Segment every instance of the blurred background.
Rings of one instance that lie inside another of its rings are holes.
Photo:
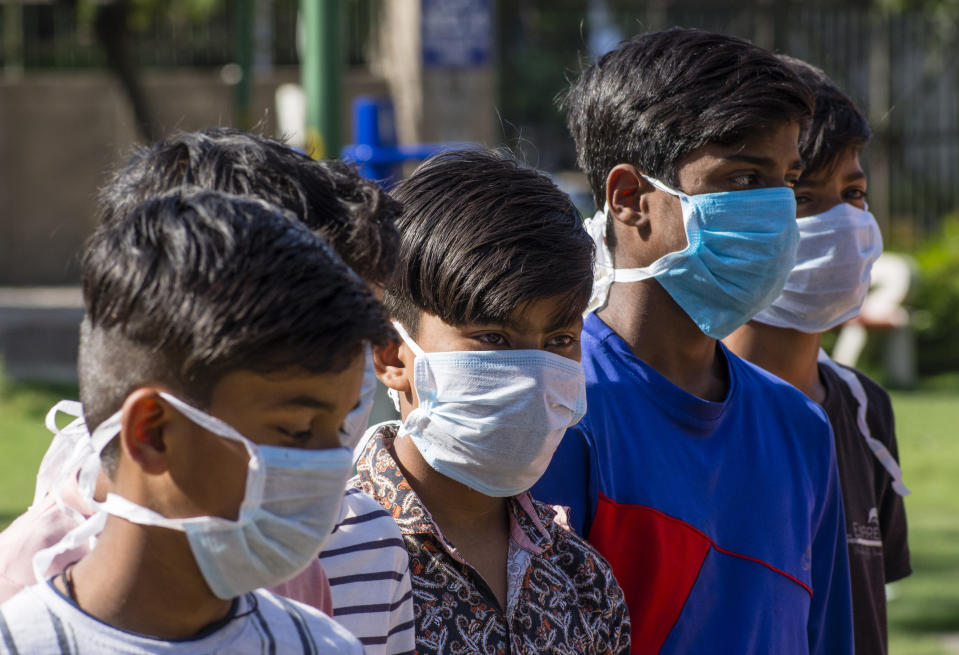
[[[319,158],[348,154],[375,178],[395,178],[442,144],[469,142],[508,147],[527,164],[548,171],[588,215],[593,212],[585,180],[576,170],[573,148],[555,101],[583,64],[635,33],[678,25],[730,33],[821,66],[866,112],[875,136],[863,159],[869,176],[869,203],[892,253],[863,319],[828,336],[827,345],[836,356],[859,366],[892,389],[905,477],[914,494],[907,499],[915,575],[890,589],[890,626],[894,653],[959,653],[959,330],[959,0],[755,0],[751,2],[664,0],[0,0],[0,362],[0,528],[29,504],[35,471],[49,438],[42,426],[42,414],[59,396],[75,398],[76,326],[82,312],[78,284],[78,249],[93,227],[96,190],[134,146],[174,132],[231,125],[282,138]]]

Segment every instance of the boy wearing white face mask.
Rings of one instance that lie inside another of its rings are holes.
[[[111,483],[109,492],[92,517],[68,536],[77,540],[99,535],[91,552],[64,571],[0,604],[0,653],[186,653],[363,653],[361,643],[324,613],[260,589],[291,579],[315,560],[336,520],[352,455],[342,444],[342,421],[355,404],[362,383],[364,342],[383,343],[392,335],[384,313],[369,289],[320,238],[267,203],[213,192],[163,195],[100,227],[87,246],[82,268],[86,314],[81,329],[79,375],[84,417]]]
[[[816,93],[816,107],[812,124],[802,138],[800,148],[806,167],[795,187],[800,238],[796,263],[780,296],[770,306],[724,341],[733,351],[791,383],[824,408],[832,424],[845,511],[851,578],[856,652],[883,654],[888,651],[886,617],[885,584],[905,577],[911,573],[903,496],[908,494],[898,464],[893,414],[888,393],[862,373],[836,364],[820,348],[821,334],[858,314],[869,287],[871,266],[883,249],[878,227],[866,204],[866,177],[858,160],[871,135],[864,116],[854,103],[820,70],[796,59],[781,57]]]
[[[399,524],[409,555],[416,610],[416,649],[418,653],[626,653],[629,647],[629,622],[621,591],[605,561],[586,542],[568,530],[561,512],[531,499],[528,491],[545,469],[564,431],[579,420],[586,408],[583,371],[579,361],[579,334],[591,287],[593,247],[571,202],[544,176],[491,151],[469,150],[441,154],[426,162],[396,188],[395,197],[402,202],[400,265],[383,298],[403,341],[373,351],[377,374],[397,399],[403,422],[382,424],[362,450],[352,484],[377,498]]]
[[[372,181],[362,178],[353,166],[338,160],[316,161],[271,139],[229,128],[215,128],[176,135],[138,149],[100,192],[98,209],[102,222],[118,221],[144,201],[184,186],[251,197],[272,203],[323,237],[355,272],[377,293],[394,268],[399,237],[393,222],[400,206]],[[406,553],[394,522],[371,498],[353,489],[344,498],[336,526],[320,558],[301,574],[271,590],[329,613],[363,641],[369,655],[403,654],[413,649],[412,608]],[[69,428],[59,432],[50,416],[47,424],[56,435],[41,466],[32,507],[0,534],[0,602],[80,558],[89,549],[86,541],[53,556],[64,535],[92,512],[88,502],[99,465],[96,456],[90,457],[88,431],[81,418]],[[376,382],[369,352],[360,401],[344,420],[344,444],[352,448],[365,430]],[[60,403],[60,410],[80,416],[76,403]],[[97,483],[99,498],[109,482],[101,475]]]

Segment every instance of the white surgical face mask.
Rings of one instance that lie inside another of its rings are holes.
[[[63,489],[75,479],[81,497],[88,507],[93,508],[96,484],[100,469],[100,452],[119,430],[120,418],[119,413],[104,422],[103,429],[94,436],[90,435],[82,415],[82,405],[77,401],[62,400],[50,409],[46,417],[46,426],[55,435],[42,461],[38,472],[34,503],[38,502],[49,493],[53,493],[58,507],[79,524],[58,542],[35,553],[32,562],[35,576],[38,582],[45,580],[51,566],[59,555],[80,547],[86,542],[91,550],[95,544],[95,537],[102,530],[104,515],[84,516],[64,500]],[[61,430],[56,426],[56,417],[59,412],[76,418]]]
[[[847,203],[841,203],[820,214],[797,219],[800,237],[795,266],[789,274],[783,291],[773,304],[756,315],[754,320],[762,323],[809,333],[823,332],[852,318],[858,314],[869,288],[872,265],[882,252],[882,237],[872,213]]]
[[[201,411],[166,393],[160,396],[194,423],[221,437],[243,443],[249,455],[245,492],[236,520],[205,516],[185,518],[168,518],[110,492],[105,502],[93,504],[97,512],[88,521],[67,535],[56,548],[62,550],[101,531],[108,513],[138,524],[156,526],[184,532],[204,579],[217,597],[230,599],[258,588],[274,586],[291,578],[306,568],[319,553],[336,520],[351,468],[351,453],[347,448],[308,450],[255,444],[224,422]],[[120,432],[121,415],[119,411],[95,430],[91,438],[101,448]]]
[[[399,433],[408,434],[427,463],[436,471],[488,496],[507,497],[527,491],[544,473],[567,428],[577,423],[586,411],[585,374],[579,362],[543,350],[521,350],[424,352],[398,322],[393,324],[416,356],[414,364],[414,384],[419,404],[406,418]]]
[[[359,403],[347,416],[344,421],[343,428],[344,439],[342,444],[352,451],[358,444],[362,438],[367,427],[370,414],[372,410],[377,381],[375,374],[372,351],[371,347],[367,345],[365,355],[365,366],[360,394]]]

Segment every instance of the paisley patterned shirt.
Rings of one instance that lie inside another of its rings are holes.
[[[417,653],[453,655],[496,654],[625,654],[629,652],[630,626],[624,596],[606,561],[584,540],[562,526],[562,513],[532,499],[527,493],[508,499],[511,525],[508,571],[508,603],[504,611],[480,574],[459,555],[453,545],[445,539],[429,513],[407,481],[390,452],[398,424],[388,422],[369,439],[357,462],[357,473],[350,484],[373,496],[397,520],[408,551],[413,590]]]

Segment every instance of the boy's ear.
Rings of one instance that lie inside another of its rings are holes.
[[[161,399],[157,389],[147,388],[139,388],[129,395],[124,402],[122,410],[120,439],[122,448],[135,463],[145,472],[151,474],[159,474],[167,471],[166,448],[164,440],[164,431],[170,420],[172,412],[168,404]]]
[[[412,389],[409,377],[412,373],[400,357],[399,351],[402,345],[398,342],[392,342],[385,346],[374,348],[373,353],[374,370],[378,379],[389,388],[402,393],[408,393]]]
[[[609,171],[606,182],[606,201],[609,209],[609,213],[618,223],[636,228],[649,220],[648,194],[656,189],[639,173],[635,167],[629,164],[619,164]]]

